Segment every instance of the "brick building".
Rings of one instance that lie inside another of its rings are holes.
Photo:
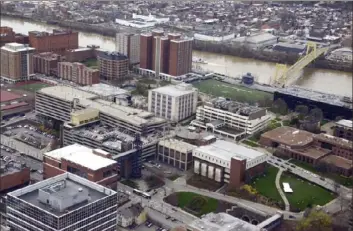
[[[64,55],[65,51],[71,49],[77,49],[78,47],[78,32],[58,30],[53,30],[53,33],[44,32],[32,31],[29,32],[29,42],[30,46],[35,48],[37,53],[48,52],[54,52],[61,55]]]
[[[16,82],[25,80],[29,80],[33,74],[33,70],[32,57],[35,49],[26,45],[17,43],[8,43],[4,45],[6,46],[1,47],[1,51],[0,66],[1,72],[0,74],[2,79],[9,82]]]
[[[65,57],[67,62],[82,62],[88,59],[95,59],[97,55],[96,56],[96,51],[95,47],[88,47],[84,48],[81,48],[69,50],[68,49],[65,53]]]
[[[192,39],[182,38],[180,34],[172,34],[164,35],[164,31],[155,30],[151,32],[153,33],[141,34],[140,39],[140,68],[152,70],[157,73],[161,73],[168,74],[174,76],[178,76],[186,74],[191,72],[192,64]]]
[[[119,178],[117,170],[117,162],[111,159],[110,158],[110,154],[102,150],[98,149],[91,149],[81,145],[77,144],[73,144],[60,149],[55,150],[44,154],[43,159],[43,178],[46,179],[59,175],[65,172],[69,172],[89,180],[105,186],[115,186]]]
[[[125,55],[115,52],[98,52],[98,60],[100,76],[102,79],[110,81],[119,80],[123,80],[127,78],[128,71],[129,67],[129,59]]]
[[[52,52],[45,52],[41,53],[35,54],[33,56],[33,70],[35,73],[39,73],[47,75],[52,75],[57,72],[57,70],[58,62],[62,61],[62,59],[63,57],[59,55]]]
[[[220,183],[228,183],[230,188],[236,188],[242,185],[246,181],[264,172],[267,159],[267,155],[252,149],[230,142],[222,140],[216,140],[215,142],[204,146],[201,146],[193,150],[194,169],[194,173]]]
[[[58,65],[57,72],[57,76],[65,80],[68,80],[81,85],[89,85],[96,84],[100,82],[99,70],[94,69],[86,67],[84,64],[78,63],[63,62],[59,62]]]
[[[2,46],[6,44],[6,43],[10,43],[15,42],[15,33],[11,27],[6,27],[6,26],[4,27],[0,27],[0,46]]]
[[[0,193],[5,192],[10,190],[16,188],[29,184],[30,180],[30,169],[27,167],[19,163],[1,161],[0,173]]]
[[[319,168],[323,165],[330,171],[347,176],[352,175],[352,153],[353,149],[352,142],[344,139],[325,134],[320,134],[316,135],[308,132],[290,127],[280,127],[262,134],[259,143],[266,146],[276,148],[275,154],[278,155],[283,156],[307,163]]]
[[[353,133],[352,122],[351,120],[341,120],[335,123],[334,132],[334,136],[343,138],[352,141],[353,137]]]

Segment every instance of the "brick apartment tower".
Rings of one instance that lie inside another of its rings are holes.
[[[136,64],[140,62],[140,35],[138,34],[116,33],[116,52],[118,52],[122,54],[127,56],[129,59],[129,63],[132,64]]]
[[[99,70],[86,67],[84,64],[78,63],[63,62],[59,62],[58,65],[57,76],[63,79],[71,81],[81,85],[89,85],[96,84],[100,82],[100,75]]]
[[[78,32],[69,31],[53,30],[53,33],[33,31],[29,31],[29,43],[31,47],[35,48],[37,53],[48,52],[54,52],[61,55],[64,55],[65,51],[72,49],[77,49],[79,45],[78,42]]]
[[[168,34],[168,36],[164,35],[163,31],[158,31],[156,30],[149,34],[142,34],[140,42],[140,68],[152,70],[156,72],[156,74],[159,72],[176,76],[182,75],[191,72],[192,62],[192,40],[186,39],[181,39],[181,34]]]
[[[141,34],[140,37],[140,68],[147,69],[152,69],[152,46],[153,38],[152,34]]]

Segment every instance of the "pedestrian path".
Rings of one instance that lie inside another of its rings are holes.
[[[277,173],[275,182],[276,186],[277,189],[281,197],[285,204],[285,211],[290,211],[290,206],[289,202],[284,193],[281,187],[280,182],[280,178],[283,172],[283,170],[281,169],[279,169],[278,173]]]

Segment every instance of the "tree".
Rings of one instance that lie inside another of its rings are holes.
[[[322,211],[316,211],[314,210],[305,218],[300,221],[299,222],[296,228],[297,230],[298,231],[332,231],[332,220],[330,216]]]
[[[287,114],[288,108],[287,104],[286,103],[283,99],[279,98],[278,99],[274,101],[272,106],[272,110],[276,113],[283,115]]]
[[[303,119],[309,112],[309,108],[305,105],[297,105],[295,108],[295,113],[296,111],[299,115],[299,119]]]
[[[323,118],[323,113],[321,109],[317,108],[314,108],[310,110],[309,116],[312,121],[318,122],[322,120]]]

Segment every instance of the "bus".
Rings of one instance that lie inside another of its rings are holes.
[[[145,192],[135,189],[133,189],[133,193],[137,195],[141,196],[147,199],[151,199],[151,195]]]

